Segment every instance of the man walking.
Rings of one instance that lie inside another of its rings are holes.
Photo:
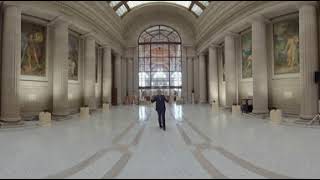
[[[151,100],[152,103],[156,102],[156,110],[158,113],[158,119],[160,128],[164,130],[164,131],[166,130],[165,119],[166,106],[165,103],[166,102],[168,103],[169,102],[164,95],[163,96],[161,90],[158,90],[158,95],[153,97]]]

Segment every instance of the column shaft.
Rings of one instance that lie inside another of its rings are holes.
[[[199,57],[199,103],[206,103],[207,99],[206,101],[206,61],[204,53],[203,55],[202,53]]]
[[[64,20],[60,20],[53,25],[53,81],[53,115],[66,115],[69,113],[68,110],[68,26],[67,22],[63,21]]]
[[[129,58],[128,60],[128,64],[127,68],[128,66],[127,73],[128,71],[128,76],[127,76],[128,78],[127,83],[128,81],[127,85],[128,93],[129,96],[133,96],[134,95],[133,90],[134,87],[132,86],[134,86],[133,81],[134,74],[133,73],[134,69],[133,71],[133,58]]]
[[[106,103],[111,103],[112,81],[112,62],[111,64],[112,59],[111,48],[107,47],[104,48],[103,65],[103,102]]]
[[[253,22],[252,27],[252,32],[253,64],[253,113],[267,113],[269,112],[268,107],[268,71],[267,66],[268,68],[267,57],[267,40],[266,25],[264,21],[264,19],[258,19]]]
[[[219,104],[219,85],[218,66],[218,59],[217,48],[215,47],[210,47],[209,50],[209,73],[209,81],[208,79],[209,85],[209,99],[210,103],[214,101],[215,101],[216,104]]]
[[[226,80],[226,105],[227,107],[231,107],[233,104],[237,102],[236,97],[237,92],[236,75],[236,55],[235,42],[235,38],[231,35],[227,35],[225,38],[225,66],[226,74],[225,72]]]
[[[192,92],[194,88],[193,77],[194,77],[193,72],[193,59],[189,57],[187,59],[187,64],[188,68],[187,72],[188,84],[188,102],[191,103],[192,103]]]
[[[95,64],[95,59],[96,61],[95,54],[95,41],[93,37],[92,36],[88,36],[86,39],[85,44],[85,70],[84,94],[84,101],[85,105],[88,105],[91,110],[95,110],[96,109],[95,92],[95,83],[96,85],[95,78],[95,69],[96,71]]]
[[[21,8],[14,6],[7,6],[4,11],[3,35],[2,56],[2,70],[1,77],[2,81],[1,90],[1,120],[8,122],[16,122],[21,120],[20,113],[20,99],[19,95],[20,87],[20,79],[21,57]]]
[[[134,53],[133,69],[134,77],[133,75],[134,79],[133,80],[134,88],[133,92],[136,97],[139,97],[139,60],[138,53],[139,55],[138,50],[139,50],[138,47],[136,47]]]
[[[186,52],[187,54],[186,50],[187,51],[186,47],[182,47],[182,88],[181,97],[182,97],[184,102],[187,102],[188,92],[188,86],[187,69],[187,59]]]
[[[318,60],[318,46],[317,23],[317,16],[316,7],[309,5],[305,5],[300,8],[299,15],[299,36],[300,46],[301,80],[301,89],[302,93],[301,100],[301,108],[300,117],[304,119],[311,119],[314,115],[318,113],[318,98],[319,100],[318,91],[318,85],[314,81],[314,72],[319,71]]]
[[[126,58],[122,58],[122,71],[121,73],[122,85],[121,89],[122,87],[122,102],[125,102],[127,94],[127,63],[128,59]]]
[[[121,56],[117,54],[116,56],[115,65],[115,76],[117,77],[115,77],[117,93],[117,105],[120,105],[122,102],[122,88],[121,90],[122,85],[121,68],[122,70],[121,65]]]
[[[194,87],[193,85],[194,89],[193,89],[194,91],[194,96],[195,102],[196,104],[199,100],[199,59],[197,56],[193,58],[193,72],[194,78],[193,76]]]

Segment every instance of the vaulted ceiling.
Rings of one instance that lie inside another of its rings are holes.
[[[157,2],[167,3],[174,4],[180,6],[181,6],[187,9],[193,14],[198,17],[199,16],[201,15],[208,5],[209,5],[210,1],[108,1],[110,6],[111,6],[118,15],[118,16],[123,17],[133,9],[140,6]]]

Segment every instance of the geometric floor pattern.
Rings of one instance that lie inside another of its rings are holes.
[[[167,131],[163,131],[158,127],[157,116],[152,106],[129,106],[113,107],[106,113],[99,111],[93,113],[89,119],[80,119],[78,115],[67,121],[53,122],[52,126],[21,129],[0,130],[0,178],[17,178],[72,179],[77,178],[82,179],[93,178],[97,179],[130,178],[184,178],[188,179],[201,178],[227,179],[231,178],[258,179],[320,178],[320,154],[320,130],[316,129],[278,125],[272,124],[267,120],[242,116],[233,116],[228,112],[221,110],[214,111],[205,105],[172,105],[167,108]]]

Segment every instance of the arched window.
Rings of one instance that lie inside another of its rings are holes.
[[[147,92],[149,91],[148,95],[152,94],[153,90],[160,89],[164,90],[167,95],[169,94],[170,90],[177,92],[181,92],[182,83],[181,62],[181,39],[179,34],[173,29],[167,26],[157,25],[159,26],[154,26],[147,29],[140,35],[138,45],[139,43],[139,87],[140,91]]]

